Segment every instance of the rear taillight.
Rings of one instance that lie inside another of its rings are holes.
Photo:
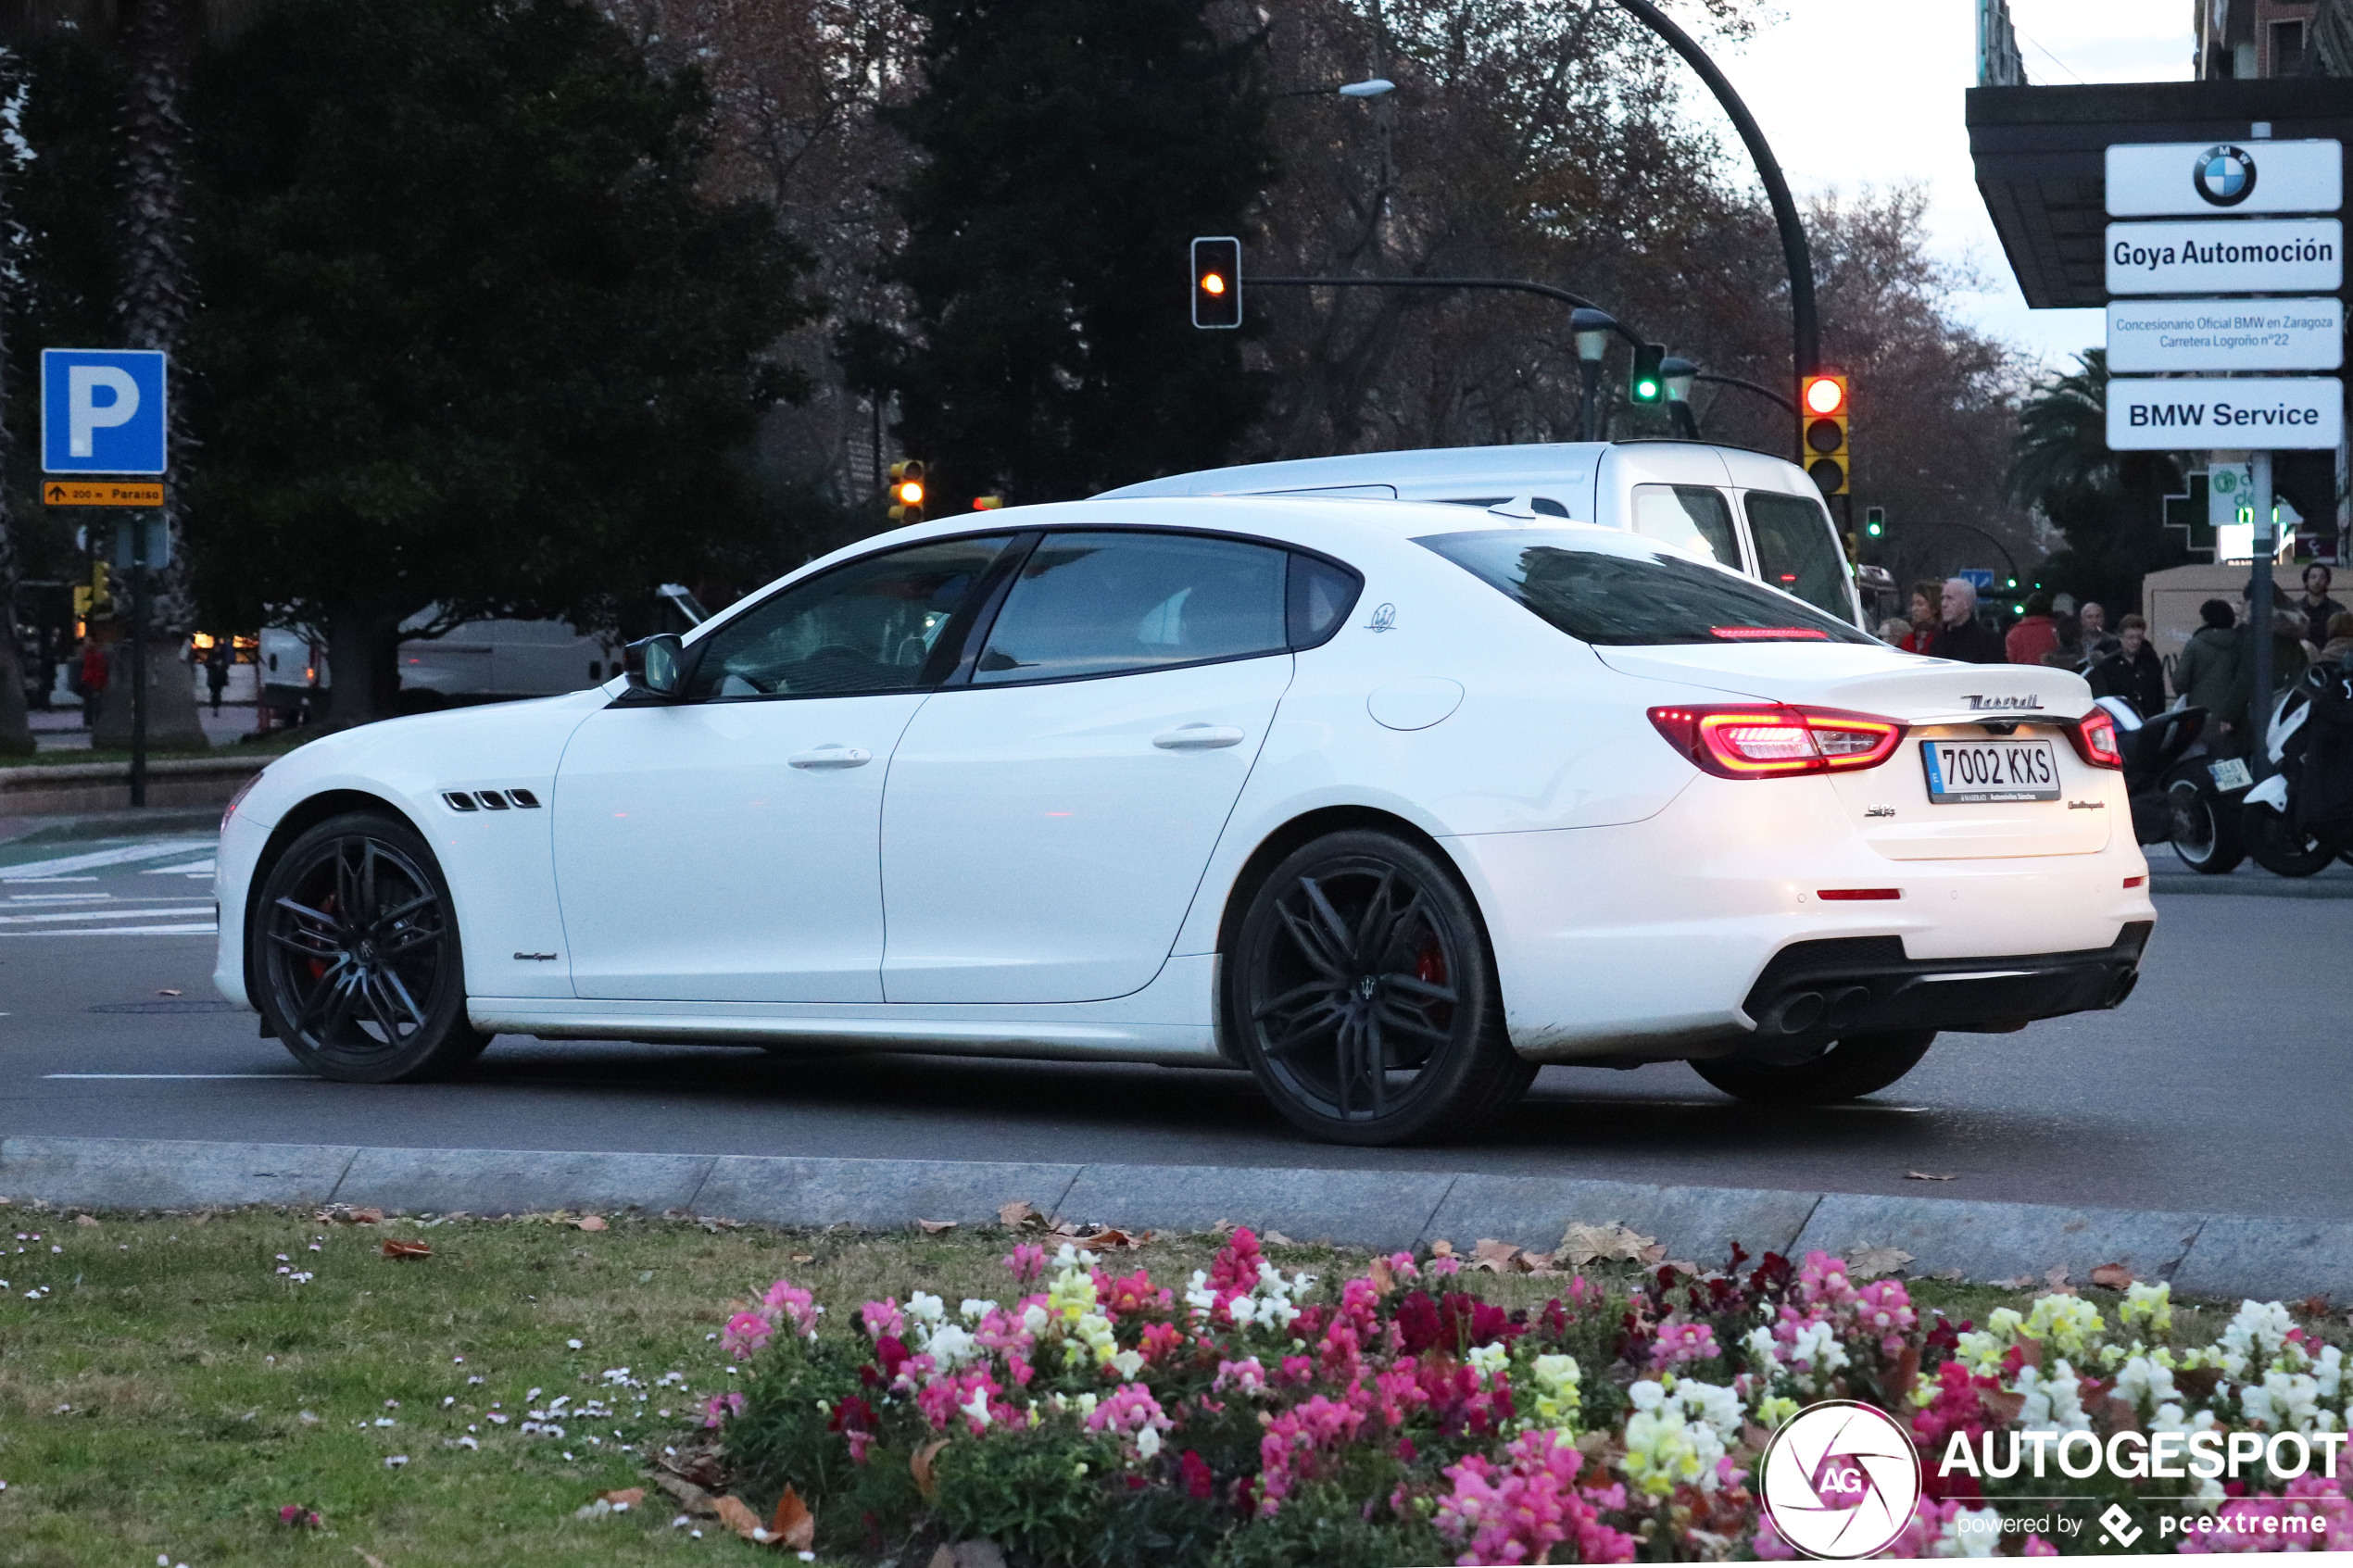
[[[2069,728],[2069,734],[2081,759],[2090,766],[2120,770],[2123,765],[2115,721],[2105,709],[2095,707]]]
[[[1907,727],[1894,721],[1844,711],[1774,705],[1653,708],[1648,715],[1661,734],[1701,769],[1722,777],[1747,778],[1865,770],[1881,764],[1898,746]]]

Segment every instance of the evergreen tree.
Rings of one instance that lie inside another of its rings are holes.
[[[808,311],[790,289],[799,259],[759,205],[715,206],[696,190],[708,104],[698,79],[657,77],[622,29],[568,0],[283,0],[208,65],[195,115],[205,190],[198,227],[204,310],[190,334],[205,458],[194,494],[199,593],[234,624],[294,614],[327,628],[334,725],[382,717],[395,697],[400,622],[434,604],[449,612],[562,613],[596,597],[682,578],[755,515],[756,501],[740,460],[759,409],[785,389],[755,357]]]
[[[1189,311],[1189,237],[1242,232],[1244,210],[1273,175],[1261,125],[1265,103],[1248,82],[1258,38],[1224,43],[1205,24],[1202,0],[911,0],[925,27],[923,92],[887,117],[913,141],[925,160],[900,197],[907,237],[885,274],[904,288],[912,307],[905,335],[865,325],[847,333],[846,358],[862,383],[899,395],[904,449],[933,463],[934,490],[950,508],[996,489],[1021,502],[1074,498],[1111,485],[1220,462],[1259,408],[1260,379],[1244,374],[1237,333],[1193,329]]]
[[[2036,507],[2069,541],[2035,572],[2044,586],[2105,604],[2114,618],[2139,605],[2142,579],[2148,573],[2187,561],[2183,543],[2163,528],[2163,495],[2183,483],[2183,466],[2174,456],[2158,453],[2112,453],[2107,445],[2105,400],[2108,377],[2105,348],[2093,347],[2079,356],[2076,367],[2038,383],[2020,408],[2008,488],[2017,503]]]

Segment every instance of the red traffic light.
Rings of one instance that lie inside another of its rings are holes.
[[[1801,400],[1807,414],[1822,417],[1834,416],[1844,412],[1847,401],[1847,385],[1845,377],[1831,375],[1818,375],[1805,378]]]
[[[1201,280],[1200,286],[1203,293],[1213,295],[1223,295],[1227,288],[1226,281],[1222,275],[1213,271],[1204,274]]]

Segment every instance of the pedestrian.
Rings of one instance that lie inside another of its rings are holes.
[[[2162,660],[2148,643],[2145,620],[2134,613],[2120,621],[2116,650],[2092,665],[2086,675],[2095,697],[2121,696],[2131,701],[2145,721],[2163,709],[2168,696]]]
[[[220,716],[224,693],[229,681],[234,658],[233,644],[227,639],[216,637],[205,656],[206,677],[212,712],[215,717]]]
[[[2331,616],[2326,627],[2327,640],[2322,645],[2317,662],[2333,661],[2353,664],[2353,612],[2340,610]]]
[[[2221,735],[2234,734],[2246,723],[2248,678],[2244,633],[2228,602],[2218,598],[2206,601],[2200,606],[2201,627],[2193,633],[2176,663],[2172,677],[2173,690],[2191,706],[2204,709]]]
[[[2306,624],[2304,638],[2317,648],[2330,640],[2330,624],[2333,617],[2345,611],[2346,608],[2329,596],[2333,580],[2332,569],[2326,564],[2315,562],[2305,567],[2303,573],[2303,596],[2293,607],[2303,615]]]
[[[1908,619],[1910,629],[1908,639],[1897,645],[1906,651],[1924,654],[1941,618],[1941,583],[1924,581],[1915,584],[1911,592]]]
[[[1912,629],[1909,622],[1901,618],[1890,617],[1881,623],[1877,633],[1880,639],[1893,647],[1904,650],[1912,637]]]
[[[93,638],[85,638],[80,659],[78,688],[83,702],[84,727],[94,729],[109,674],[108,662],[105,649]]]
[[[2038,591],[2031,595],[2025,603],[2024,613],[2004,636],[2007,661],[2016,664],[2038,665],[2059,646],[2059,635],[2053,614],[2051,596]]]
[[[1968,579],[1956,577],[1945,581],[1940,591],[1941,616],[1924,650],[1931,657],[1977,664],[2005,663],[2005,651],[2002,637],[1977,619],[1977,590]]]
[[[2105,607],[2095,601],[2086,601],[2078,612],[2081,667],[2087,668],[2117,651],[2120,644],[2120,636],[2107,630]]]

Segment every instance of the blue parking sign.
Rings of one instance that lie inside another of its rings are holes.
[[[166,355],[162,352],[88,349],[45,349],[42,351],[43,471],[56,474],[162,475],[167,470],[168,415]]]
[[[1990,594],[1995,586],[1995,574],[1991,569],[1959,569],[1956,575],[1970,583],[1982,594]]]

